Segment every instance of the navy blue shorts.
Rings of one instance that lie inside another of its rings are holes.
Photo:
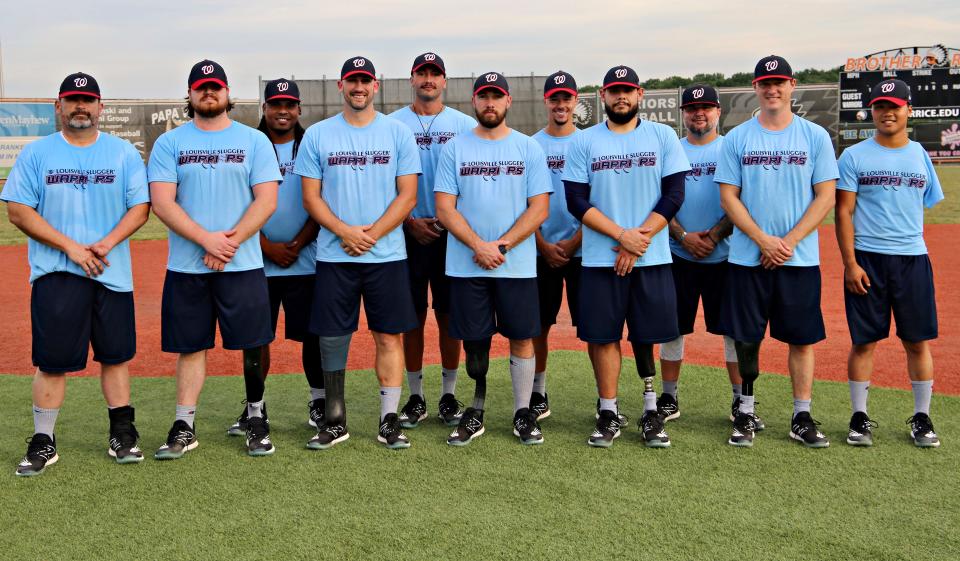
[[[567,289],[567,302],[573,326],[577,326],[579,314],[579,299],[582,262],[580,257],[571,258],[567,264],[561,267],[551,268],[543,257],[537,256],[537,274],[540,314],[540,321],[542,326],[551,326],[557,323],[557,318],[562,302],[565,282]]]
[[[274,339],[270,318],[270,305],[267,281],[263,268],[244,271],[198,274],[167,271],[163,289],[161,315],[161,348],[165,352],[186,354],[214,348],[216,326],[219,322],[224,349],[236,350],[253,348],[268,344]]]
[[[63,272],[45,274],[34,281],[31,294],[32,346],[33,364],[45,373],[58,374],[83,370],[86,366],[89,346],[93,347],[95,361],[108,365],[121,364],[133,358],[136,351],[136,338],[133,293],[112,291],[94,279]]]
[[[585,342],[600,344],[617,342],[622,339],[624,323],[629,327],[628,340],[635,344],[648,344],[668,342],[678,337],[676,293],[670,264],[642,267],[636,267],[625,277],[618,276],[612,267],[583,267],[581,276],[580,321],[577,330],[578,337]]]
[[[672,268],[676,292],[678,324],[680,335],[693,334],[699,303],[702,298],[706,328],[709,333],[722,335],[721,307],[724,298],[728,266],[726,261],[715,263],[704,263],[691,261],[674,254]]]
[[[855,250],[856,262],[864,269],[870,280],[871,285],[866,295],[857,295],[844,291],[847,321],[853,344],[861,345],[887,338],[889,334],[891,309],[896,323],[896,336],[904,341],[915,342],[938,338],[938,325],[932,268],[928,255],[900,256]]]
[[[282,304],[285,318],[285,339],[302,342],[310,335],[308,330],[315,284],[315,274],[307,275],[298,275],[268,276],[267,280],[270,305],[272,331],[276,334],[280,308]]]
[[[447,244],[447,232],[443,232],[438,239],[427,245],[423,245],[410,235],[405,232],[407,255],[407,263],[414,308],[418,314],[424,312],[428,306],[428,285],[432,298],[432,306],[435,311],[441,313],[448,313],[450,307],[449,303],[450,295],[449,280],[445,273],[446,250]]]
[[[451,301],[450,334],[452,338],[470,341],[487,339],[498,333],[511,340],[521,340],[533,338],[541,334],[540,318],[536,278],[505,278],[473,277],[467,278],[451,277]]]
[[[417,327],[418,321],[412,302],[406,259],[382,263],[362,263],[318,262],[317,266],[312,310],[309,327],[310,333],[324,337],[336,337],[350,334],[358,330],[361,298],[363,302],[367,325],[371,331],[390,334],[404,333]]]
[[[763,340],[769,321],[771,337],[788,344],[807,345],[821,341],[826,338],[823,318],[820,307],[821,293],[821,279],[819,266],[808,266],[804,267],[784,266],[769,270],[759,266],[748,267],[730,263],[728,271],[726,295],[722,308],[722,321],[725,334],[740,342],[758,342]]]

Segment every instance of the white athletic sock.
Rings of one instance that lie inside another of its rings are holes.
[[[514,394],[515,407],[514,414],[521,409],[529,407],[530,398],[533,388],[535,364],[535,357],[521,358],[511,354],[510,359],[510,371]]]
[[[911,381],[915,404],[914,413],[921,413],[929,415],[930,404],[932,393],[933,380],[928,380],[926,381]]]
[[[248,418],[258,417],[263,418],[263,411],[264,401],[262,400],[257,402],[247,402],[247,412]]]
[[[441,395],[448,394],[455,394],[456,385],[458,373],[457,367],[452,369],[442,368],[442,390]]]
[[[742,384],[731,384],[732,394],[734,403],[738,399],[740,399],[742,395]]]
[[[644,411],[654,411],[657,409],[656,402],[657,397],[655,392],[646,392],[646,390],[643,394],[644,406]]]
[[[422,370],[418,371],[407,371],[407,379],[411,395],[418,395],[423,398],[422,379],[423,381]]]
[[[325,399],[325,388],[312,388],[311,386],[310,391],[312,400]]]
[[[618,412],[617,399],[615,398],[606,399],[604,398],[600,398],[600,410],[607,410],[616,413]]]
[[[533,391],[542,395],[546,395],[546,372],[544,371],[542,372],[538,372],[534,374]]]
[[[676,399],[677,395],[678,387],[678,381],[668,381],[664,380],[662,383],[662,393],[669,394]]]
[[[401,395],[401,387],[386,387],[380,386],[380,401],[381,405],[380,410],[380,417],[381,421],[388,414],[397,412]]]
[[[35,433],[45,434],[53,438],[55,425],[59,412],[59,408],[49,409],[41,408],[33,404],[33,414],[35,429]]]
[[[741,402],[739,407],[739,411],[743,413],[754,413],[755,396],[751,395],[741,395]]]
[[[870,383],[869,381],[858,381],[848,380],[851,403],[853,412],[861,412],[866,413],[867,409],[868,391]]]
[[[194,422],[196,410],[196,405],[183,405],[177,404],[176,409],[176,415],[175,420],[180,420],[185,421],[192,429],[194,426]]]
[[[794,405],[793,414],[795,417],[798,413],[805,412],[809,413],[811,406],[811,400],[807,399],[808,400],[798,399],[793,399]]]

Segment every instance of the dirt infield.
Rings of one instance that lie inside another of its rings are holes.
[[[951,257],[954,241],[960,238],[960,225],[927,225],[926,238],[934,266],[941,338],[932,343],[937,374],[936,391],[960,395],[960,297],[960,260]],[[138,376],[169,376],[174,374],[176,356],[160,352],[160,304],[166,257],[167,241],[133,242],[133,256],[139,353],[131,364],[131,372]],[[0,342],[0,373],[32,374],[28,271],[25,245],[0,247],[0,269],[7,287],[0,299],[0,325],[5,325],[8,336]],[[820,230],[820,239],[823,282],[823,307],[828,339],[817,346],[817,379],[845,380],[849,340],[843,308],[841,263],[832,225]],[[877,385],[908,388],[904,354],[896,339],[883,341],[878,347],[874,380]],[[687,362],[722,366],[722,343],[719,337],[705,335],[701,318],[696,333],[686,341]],[[280,339],[273,347],[272,372],[301,372],[298,344]],[[235,375],[241,372],[241,353],[217,348],[209,352],[208,373],[212,375]],[[353,340],[348,367],[352,369],[373,368],[373,340],[362,327]],[[551,334],[552,348],[585,350],[585,345],[578,340],[565,309]],[[764,343],[760,367],[766,371],[786,373],[786,345],[769,339]],[[507,353],[506,341],[496,338],[493,351],[501,357]],[[427,364],[436,364],[440,360],[434,345],[428,345]],[[436,324],[430,320],[427,329],[427,341],[436,341]],[[91,362],[84,375],[96,375],[99,369]]]

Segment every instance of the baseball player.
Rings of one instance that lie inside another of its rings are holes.
[[[758,352],[769,321],[771,337],[789,344],[788,366],[793,385],[794,408],[789,436],[808,447],[819,448],[830,445],[810,413],[814,365],[813,344],[826,338],[820,306],[821,288],[817,228],[834,204],[835,181],[839,175],[828,131],[791,113],[791,96],[796,84],[790,65],[781,57],[772,54],[760,60],[755,67],[753,86],[761,109],[757,116],[736,127],[724,138],[715,179],[720,186],[722,207],[735,226],[730,242],[726,296],[722,313],[725,332],[734,339],[744,389],[729,444],[737,446],[752,446],[756,429],[753,385],[759,374]]]
[[[28,236],[28,259],[30,267],[33,364],[37,367],[32,385],[34,428],[25,456],[14,472],[19,476],[36,476],[58,460],[54,427],[67,390],[65,373],[84,370],[90,345],[101,368],[101,383],[110,421],[108,454],[119,463],[142,462],[130,399],[128,363],[136,351],[132,273],[128,237],[144,224],[149,214],[149,198],[143,161],[132,145],[122,139],[98,132],[98,123],[103,108],[98,82],[89,74],[78,72],[64,78],[54,108],[63,130],[26,145],[11,171],[0,198],[6,202],[10,222]]]
[[[412,429],[428,415],[422,384],[424,329],[427,313],[427,291],[429,286],[432,296],[432,304],[438,327],[442,372],[442,387],[438,410],[439,419],[448,425],[456,425],[462,414],[461,405],[455,396],[461,342],[449,336],[449,282],[445,274],[445,258],[448,234],[436,216],[433,188],[436,164],[443,146],[452,138],[475,127],[476,121],[463,113],[443,104],[442,96],[446,88],[445,62],[435,52],[420,54],[413,62],[410,81],[414,94],[413,103],[394,112],[390,115],[406,124],[414,134],[419,152],[423,174],[418,178],[417,205],[404,221],[404,230],[412,296],[419,323],[417,327],[402,336],[410,396],[399,415],[401,426]]]
[[[358,328],[361,296],[368,324],[376,345],[376,371],[380,387],[379,442],[391,449],[407,448],[411,444],[401,429],[397,413],[403,376],[403,350],[401,334],[418,326],[411,296],[403,234],[399,226],[416,204],[417,176],[422,170],[414,137],[407,126],[376,111],[373,102],[379,86],[372,61],[359,55],[344,62],[338,86],[344,99],[342,112],[308,128],[297,156],[294,172],[302,177],[303,204],[311,216],[322,228],[318,237],[316,277],[309,331],[319,336],[326,398],[324,422],[307,445],[311,449],[328,449],[349,438],[344,400],[344,375],[351,336]]]
[[[929,341],[938,337],[938,328],[932,269],[923,238],[923,209],[932,207],[945,197],[929,156],[921,145],[908,139],[907,126],[912,109],[910,87],[902,81],[888,78],[872,88],[870,103],[876,135],[845,150],[840,158],[836,211],[836,234],[844,264],[844,291],[847,320],[853,345],[848,359],[848,375],[853,414],[850,421],[847,443],[856,446],[872,446],[872,422],[867,414],[867,397],[876,342],[889,336],[891,310],[896,321],[897,335],[906,351],[907,369],[914,396],[914,414],[909,420],[911,438],[917,447],[938,447],[940,442],[929,416],[929,412],[934,373]]]
[[[541,333],[533,340],[536,360],[533,390],[529,406],[539,421],[551,415],[546,388],[546,372],[549,348],[548,339],[550,329],[556,322],[563,298],[565,283],[569,313],[575,327],[579,312],[579,290],[582,256],[582,229],[578,220],[571,215],[566,206],[562,180],[566,153],[572,142],[580,133],[574,123],[573,114],[577,104],[578,95],[576,82],[572,75],[562,70],[547,76],[544,86],[544,103],[547,113],[548,125],[533,136],[545,152],[555,195],[551,197],[548,217],[535,233],[537,252],[537,272]]]
[[[721,112],[718,93],[709,85],[695,84],[682,91],[681,106],[686,136],[680,141],[692,168],[686,175],[684,203],[669,225],[670,247],[673,258],[672,270],[676,289],[679,337],[660,346],[660,356],[663,389],[656,407],[666,421],[679,417],[678,384],[684,352],[684,336],[693,332],[699,303],[702,298],[707,332],[721,335],[720,314],[727,271],[728,237],[732,232],[732,225],[720,205],[719,188],[713,180],[723,139],[717,129]],[[733,340],[724,334],[724,356],[733,392],[731,421],[738,409],[742,386]],[[762,424],[758,417],[753,417],[758,429]]]
[[[670,267],[671,259],[665,228],[683,202],[684,178],[690,167],[674,130],[664,125],[636,118],[643,92],[636,71],[626,66],[615,66],[605,74],[602,91],[607,120],[584,131],[569,147],[563,177],[569,211],[584,224],[578,338],[588,343],[600,400],[596,426],[587,442],[592,446],[609,447],[619,435],[624,419],[617,414],[617,392],[621,366],[621,340],[625,321],[629,327],[629,340],[633,346],[638,372],[644,383],[644,412],[639,423],[647,447],[669,447],[670,441],[657,408],[653,380],[656,372],[652,344],[673,341],[678,335],[675,291]]]
[[[535,241],[530,237],[547,216],[552,189],[544,153],[536,141],[508,127],[505,120],[512,101],[507,79],[495,71],[482,74],[475,82],[472,100],[479,126],[447,142],[438,163],[435,187],[438,218],[453,235],[447,246],[446,273],[451,279],[451,336],[464,341],[467,374],[476,381],[473,404],[465,410],[457,427],[446,440],[449,445],[464,446],[484,432],[484,411],[489,354],[492,336],[498,332],[510,341],[510,368],[514,397],[513,433],[524,445],[542,444],[543,437],[535,415],[529,408],[534,378],[535,360],[532,339],[540,334],[536,271]]]
[[[270,303],[258,232],[276,208],[278,184],[282,179],[273,146],[263,133],[228,118],[231,104],[226,73],[218,63],[205,59],[193,65],[188,78],[188,114],[193,120],[160,136],[151,153],[148,170],[154,212],[169,229],[169,255],[163,291],[161,318],[162,351],[178,354],[176,417],[165,442],[154,455],[158,459],[176,459],[197,446],[195,413],[206,372],[206,350],[214,346],[215,326],[219,322],[224,348],[243,351],[247,409],[246,449],[249,455],[262,456],[274,454],[263,398],[264,382],[263,348],[275,338],[270,324]]]
[[[275,334],[282,304],[285,316],[285,338],[301,343],[302,365],[310,388],[311,398],[308,404],[308,424],[315,428],[322,423],[325,395],[320,359],[319,340],[307,330],[315,281],[316,239],[319,228],[303,208],[300,177],[292,173],[297,152],[305,131],[299,122],[301,111],[298,85],[292,80],[278,79],[267,82],[264,92],[263,114],[257,128],[271,140],[284,180],[278,191],[277,209],[260,231],[259,238],[269,292],[272,328]],[[248,426],[245,406],[238,419],[227,431],[232,436],[245,436]],[[264,377],[268,374],[270,366],[270,347],[264,345],[262,360]]]

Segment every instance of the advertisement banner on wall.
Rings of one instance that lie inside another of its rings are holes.
[[[0,102],[0,180],[5,180],[8,176],[13,164],[25,145],[38,138],[56,132],[56,121],[54,107],[51,102]]]
[[[914,124],[913,139],[922,144],[932,160],[948,158],[954,159],[960,158],[960,121],[944,121],[937,123]]]

